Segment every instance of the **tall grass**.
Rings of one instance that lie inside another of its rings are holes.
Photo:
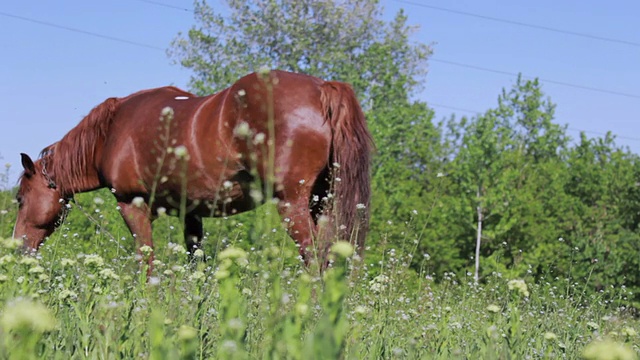
[[[527,279],[508,279],[497,273],[480,285],[475,285],[472,277],[460,278],[448,273],[438,285],[426,273],[418,273],[407,267],[412,256],[392,249],[385,249],[384,261],[374,264],[354,258],[351,247],[344,242],[333,246],[333,266],[322,275],[303,266],[291,241],[282,231],[267,231],[259,238],[263,245],[259,250],[228,239],[206,262],[190,262],[185,249],[167,238],[157,249],[155,267],[149,280],[133,253],[133,243],[114,257],[116,244],[103,243],[91,249],[62,230],[42,247],[37,257],[21,255],[16,241],[3,240],[0,260],[1,358],[100,359],[125,358],[173,359],[177,358],[264,359],[380,359],[474,359],[579,358],[620,352],[619,359],[634,359],[638,352],[638,320],[628,316],[624,306],[625,289],[606,289],[595,295],[586,295],[582,285],[570,279],[551,279],[533,283]],[[219,245],[210,238],[206,249]],[[112,248],[108,257],[103,248]]]

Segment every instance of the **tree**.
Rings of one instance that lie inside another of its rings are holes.
[[[538,245],[558,237],[560,231],[553,216],[557,215],[555,202],[564,192],[562,155],[568,141],[562,127],[552,123],[554,104],[545,99],[537,81],[523,81],[520,77],[510,91],[504,90],[498,99],[498,106],[474,118],[449,122],[444,142],[446,159],[444,166],[448,181],[442,200],[441,217],[436,218],[439,236],[451,240],[451,244],[459,249],[459,257],[465,261],[472,258],[476,282],[480,277],[481,273],[486,271],[510,271],[521,272],[523,268],[524,254],[534,253]],[[486,258],[484,271],[480,269],[480,258]]]
[[[319,1],[309,0],[225,0],[231,14],[226,18],[203,0],[195,3],[196,25],[185,35],[180,34],[173,42],[169,52],[173,60],[194,72],[190,82],[191,89],[201,94],[208,94],[226,87],[245,74],[266,67],[306,73],[326,79],[342,80],[353,84],[364,103],[368,101],[373,88],[389,82],[389,78],[400,77],[409,93],[426,72],[425,61],[431,50],[425,45],[408,43],[407,37],[412,29],[406,25],[406,17],[400,13],[392,23],[386,23],[381,16],[381,9],[377,0],[364,0],[350,1],[328,0]],[[391,58],[399,72],[389,73],[385,71],[388,64],[380,57]]]

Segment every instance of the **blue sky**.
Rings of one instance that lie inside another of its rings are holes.
[[[569,125],[571,136],[578,137],[578,130],[589,131],[588,135],[595,136],[610,131],[619,136],[616,142],[640,153],[640,29],[637,18],[640,8],[639,1],[558,1],[554,0],[522,1],[420,1],[381,0],[386,16],[391,17],[402,7],[408,12],[409,23],[419,27],[412,40],[433,45],[434,53],[420,98],[428,102],[436,111],[438,118],[473,114],[462,110],[483,111],[496,105],[496,99],[502,88],[510,88],[516,76],[476,69],[480,68],[542,78],[544,92],[558,105],[555,122]],[[50,1],[23,0],[1,3],[0,8],[0,150],[1,163],[12,163],[11,181],[15,181],[20,170],[18,153],[25,152],[37,157],[39,150],[62,137],[94,106],[111,96],[124,96],[141,89],[171,84],[184,87],[191,73],[172,63],[163,50],[180,31],[187,31],[193,23],[193,15],[185,11],[137,0],[84,1],[80,0]],[[628,42],[629,44],[555,32],[431,8],[438,7],[467,13]],[[33,20],[126,40],[151,47],[130,44],[44,25]],[[156,0],[177,7],[192,8],[192,1]],[[559,85],[551,82],[566,83],[618,93],[614,94]],[[219,0],[209,0],[213,6],[219,6]]]

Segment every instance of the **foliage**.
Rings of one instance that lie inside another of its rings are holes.
[[[596,351],[602,338],[633,358],[640,350],[637,345],[640,323],[628,314],[624,305],[629,292],[623,288],[608,288],[597,294],[590,294],[579,279],[563,278],[554,285],[545,282],[531,283],[532,277],[517,279],[496,275],[487,277],[482,285],[473,285],[473,278],[447,273],[440,283],[435,283],[423,272],[417,274],[408,267],[412,257],[390,250],[385,252],[385,260],[379,265],[364,264],[351,256],[353,249],[335,248],[334,265],[321,277],[300,264],[287,262],[295,252],[286,237],[271,233],[266,240],[270,245],[262,250],[245,251],[230,244],[205,263],[190,263],[182,246],[165,246],[156,252],[155,268],[148,280],[132,252],[113,258],[99,256],[101,245],[94,243],[82,253],[83,245],[67,241],[63,230],[62,235],[47,242],[36,257],[22,255],[18,248],[19,242],[5,240],[1,241],[0,274],[0,332],[5,340],[0,343],[0,353],[3,358],[121,358],[146,357],[154,359],[193,358],[309,358],[310,353],[317,359],[404,358],[526,358],[531,357],[576,359],[584,351]]]

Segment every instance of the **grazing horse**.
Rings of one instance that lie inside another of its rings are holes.
[[[248,74],[228,88],[210,96],[199,97],[174,87],[144,90],[122,98],[110,98],[97,106],[74,128],[59,141],[45,148],[35,162],[27,154],[21,154],[24,171],[19,181],[18,201],[19,208],[13,236],[24,239],[25,248],[35,251],[60,223],[74,194],[107,187],[113,192],[124,220],[134,237],[138,249],[144,245],[152,246],[152,221],[163,212],[179,213],[183,224],[185,241],[189,252],[199,248],[203,235],[202,218],[231,215],[253,209],[258,204],[273,198],[288,233],[298,245],[301,256],[307,264],[316,250],[323,264],[330,240],[337,238],[348,240],[362,250],[368,226],[368,209],[370,198],[370,156],[373,144],[362,110],[351,87],[345,83],[322,80],[311,76],[280,71]]]

